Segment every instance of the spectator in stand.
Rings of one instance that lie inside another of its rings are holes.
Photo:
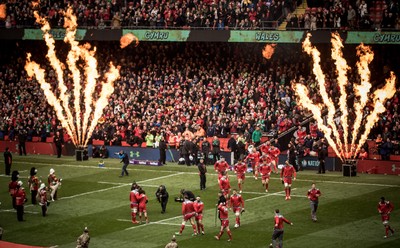
[[[392,152],[393,148],[393,145],[390,139],[391,138],[387,138],[383,143],[381,146],[380,153],[382,160],[390,160],[390,156]]]

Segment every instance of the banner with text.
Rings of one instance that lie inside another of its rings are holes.
[[[358,44],[362,43],[369,44],[400,44],[400,32],[348,32],[346,41],[344,42],[347,44]]]
[[[235,30],[230,32],[230,37],[228,42],[259,42],[266,43],[264,42],[279,43],[298,43],[302,40],[304,35],[304,31],[241,31],[243,30],[237,31]]]
[[[41,29],[25,29],[24,32],[24,36],[21,38],[24,40],[43,40],[43,33]],[[63,40],[65,37],[65,29],[52,29],[48,32],[54,37],[55,40]],[[81,41],[79,40],[84,40],[86,33],[87,29],[77,29],[75,39],[76,40]]]
[[[179,42],[183,42],[187,41],[191,31],[189,30],[135,30],[125,29],[121,31],[123,35],[130,33],[134,34],[139,40],[140,41],[162,41]]]

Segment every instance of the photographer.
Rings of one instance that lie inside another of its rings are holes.
[[[187,199],[191,201],[195,201],[196,199],[196,198],[193,192],[188,190],[182,189],[181,189],[180,193],[180,197],[175,198],[175,201],[178,202],[183,202],[185,198],[186,195],[187,197]]]
[[[168,192],[167,191],[165,186],[164,185],[160,185],[155,194],[158,201],[161,203],[162,211],[161,213],[164,214],[166,212],[166,208],[169,196]]]
[[[129,165],[129,157],[127,153],[126,153],[122,150],[118,153],[115,154],[121,159],[121,163],[123,163],[122,171],[120,177],[123,177],[125,172],[126,176],[129,176],[129,174],[127,170],[127,166]]]

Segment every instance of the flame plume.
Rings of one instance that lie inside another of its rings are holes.
[[[57,58],[55,48],[55,43],[54,39],[50,33],[50,26],[47,20],[39,16],[38,12],[34,12],[35,17],[37,22],[42,25],[43,36],[48,48],[47,57],[51,66],[55,70],[57,77],[57,85],[59,93],[58,97],[52,90],[51,85],[46,82],[44,69],[40,68],[38,64],[31,60],[31,55],[28,54],[25,69],[30,77],[35,76],[42,88],[49,104],[55,109],[57,116],[63,127],[67,132],[75,146],[79,147],[86,146],[90,137],[102,114],[105,107],[108,103],[108,99],[114,90],[114,81],[119,78],[119,69],[110,63],[110,69],[105,75],[105,82],[101,82],[102,87],[100,95],[96,100],[93,96],[99,76],[97,69],[97,61],[95,57],[96,48],[91,49],[90,44],[79,45],[75,38],[77,27],[76,16],[72,14],[72,9],[69,7],[64,16],[64,25],[66,32],[64,42],[70,45],[70,49],[67,55],[66,63],[71,74],[67,76],[72,78],[73,86],[72,96],[68,93],[68,89],[64,81],[64,73],[66,66]],[[68,107],[73,97],[73,108]],[[85,76],[82,76],[81,70],[83,70]],[[82,60],[83,67],[79,66]],[[94,116],[92,117],[93,107],[94,109]]]
[[[314,47],[311,44],[310,37],[311,39],[311,34],[308,34],[303,44],[303,50],[311,56],[313,60],[313,72],[316,77],[319,87],[319,91],[321,95],[322,99],[326,106],[328,110],[328,116],[327,120],[328,124],[332,127],[332,133],[337,140],[341,149],[341,143],[337,129],[337,128],[334,122],[334,116],[336,112],[335,106],[332,101],[329,97],[325,84],[325,76],[320,65],[320,52]],[[331,145],[334,150],[338,150],[338,147],[334,141]],[[341,157],[341,152],[337,152],[338,156]]]
[[[360,139],[359,144],[355,151],[355,155],[360,150],[362,145],[364,144],[367,139],[370,132],[374,125],[379,119],[379,114],[383,113],[386,109],[384,104],[387,100],[392,98],[396,92],[395,84],[396,80],[396,77],[392,71],[390,74],[390,78],[386,80],[385,86],[381,89],[377,89],[373,94],[374,95],[373,100],[374,105],[373,106],[373,111],[367,117],[365,126],[365,130]],[[357,128],[356,126],[353,128]]]
[[[344,148],[341,153],[348,153],[348,115],[347,100],[347,96],[346,87],[348,82],[347,73],[349,68],[346,61],[343,57],[342,49],[343,45],[340,36],[336,34],[332,36],[331,42],[332,44],[332,57],[335,61],[336,68],[338,76],[337,78],[339,89],[340,87],[340,92],[339,105],[341,113],[341,124],[343,128],[344,142]]]
[[[0,4],[0,20],[2,20],[6,19],[7,15],[6,10],[7,9],[6,4]]]
[[[370,48],[361,44],[357,47],[357,55],[360,59],[356,64],[361,80],[361,83],[355,86],[355,96],[360,99],[354,104],[354,108],[356,117],[354,127],[358,127],[360,126],[362,121],[363,115],[363,110],[366,105],[368,101],[368,93],[372,87],[370,83],[370,77],[371,73],[368,66],[372,62],[374,55]],[[354,128],[352,135],[352,146],[354,146],[357,138],[358,129]]]
[[[309,97],[309,93],[305,85],[298,83],[293,83],[293,88],[297,96],[300,105],[312,112],[313,118],[317,121],[319,129],[324,133],[326,139],[338,157],[342,160],[356,157],[358,152],[366,141],[370,132],[374,125],[379,119],[379,115],[383,113],[386,109],[384,105],[387,100],[393,97],[396,92],[395,84],[396,82],[396,77],[392,71],[383,88],[375,90],[372,94],[372,99],[367,97],[371,88],[370,79],[371,73],[368,66],[373,59],[374,55],[370,48],[362,44],[357,47],[357,55],[360,59],[357,63],[357,68],[362,82],[354,87],[355,102],[353,106],[356,118],[351,127],[348,122],[348,111],[346,86],[348,82],[347,73],[349,68],[342,52],[343,44],[338,34],[333,34],[331,39],[332,47],[332,57],[335,61],[338,79],[338,85],[340,89],[339,108],[342,113],[340,120],[344,133],[342,142],[337,130],[336,123],[332,120],[336,109],[332,99],[328,96],[325,85],[325,77],[320,66],[320,54],[318,50],[310,44],[310,39],[311,35],[309,33],[303,44],[303,50],[311,56],[313,60],[313,71],[319,85],[319,91],[322,97],[323,104],[319,105],[312,102]],[[362,117],[364,108],[368,103],[371,103],[373,110],[366,118]],[[322,116],[322,110],[327,108],[328,112],[327,125],[325,125]],[[363,123],[366,128],[360,128]],[[351,145],[348,144],[350,139],[351,132]],[[359,132],[364,129],[363,133]]]
[[[269,59],[272,57],[275,51],[275,47],[276,49],[277,44],[273,43],[274,44],[269,44],[265,45],[264,49],[262,50],[262,54],[264,58]]]

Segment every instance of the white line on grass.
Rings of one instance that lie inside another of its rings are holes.
[[[97,183],[102,184],[119,185],[125,185],[126,183],[111,182],[98,181]]]
[[[391,187],[400,188],[400,185],[390,184],[384,184],[368,183],[348,182],[332,181],[316,180],[300,179],[296,179],[296,181],[312,182],[325,183],[339,184],[350,185],[369,186],[386,187]],[[106,167],[100,168],[96,166],[87,166],[68,164],[60,164],[58,165],[42,163],[25,162],[19,161],[15,161],[12,163],[34,164],[46,165],[62,167],[88,168],[89,169],[102,169],[117,170],[121,170],[120,168],[112,167]],[[130,168],[130,170],[144,171],[153,172],[174,173],[178,171],[164,170],[147,169],[137,168]],[[198,173],[196,172],[181,172],[182,174],[193,175],[198,175]],[[217,174],[215,173],[209,173],[206,175],[211,176],[217,176]],[[280,178],[270,178],[273,180],[280,180]]]
[[[178,215],[180,216],[177,216],[161,220],[155,222],[151,222],[148,224],[158,224],[163,223],[167,221],[176,219],[181,218],[182,218],[182,215]],[[146,225],[138,225],[140,226],[135,226],[124,229],[125,230],[130,230],[145,226],[148,226]]]
[[[0,212],[16,212],[16,210],[14,209],[9,209],[5,210],[1,210]],[[37,212],[24,210],[24,213],[37,214],[39,213]]]
[[[270,194],[266,194],[258,197],[252,198],[245,200],[246,201],[251,201],[267,197],[277,195],[279,195],[285,192],[286,191],[282,191],[278,192]],[[292,191],[296,190],[298,188],[293,188]]]
[[[177,226],[181,226],[181,224],[173,223],[168,223],[162,222],[156,221],[158,222],[150,222],[146,224],[153,224],[168,225]],[[116,219],[117,221],[124,222],[132,222],[132,220],[130,219]]]
[[[124,187],[132,184],[130,183],[124,183],[111,187],[108,188],[91,191],[78,194],[60,198],[60,200],[66,199],[70,199],[74,198],[91,194],[96,193],[102,192],[106,191],[123,187]],[[153,178],[148,179],[137,182],[138,183],[142,183],[157,180],[166,178],[183,174],[182,172],[178,172],[178,173],[168,175],[159,177]]]
[[[261,192],[249,192],[245,191],[247,192],[242,192],[242,194],[249,194],[264,195],[270,195],[269,193]],[[292,195],[291,193],[291,196],[298,197],[308,197],[305,195]],[[277,192],[272,194],[282,196],[285,194]]]
[[[142,184],[139,186],[144,187],[157,188],[161,186],[159,185],[154,185],[146,184]]]
[[[63,197],[60,198],[60,200],[68,199],[72,199],[78,197],[87,195],[95,193],[98,193],[106,191],[123,187],[124,187],[132,184],[130,183],[127,183],[123,184],[107,188],[103,189],[96,190],[94,191],[90,191],[74,195]]]

